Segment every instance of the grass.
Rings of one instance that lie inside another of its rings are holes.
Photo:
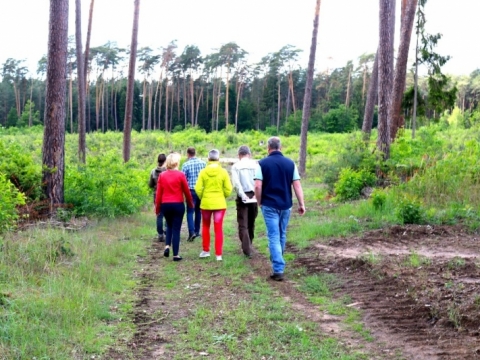
[[[135,267],[137,254],[145,252],[143,238],[136,238],[137,227],[131,225],[140,219],[134,217],[122,222],[111,220],[102,221],[96,226],[79,233],[67,233],[64,229],[38,228],[5,236],[3,240],[3,249],[0,253],[0,292],[8,295],[8,301],[2,302],[0,309],[0,348],[4,348],[1,359],[34,358],[69,359],[76,354],[98,354],[115,341],[116,324],[119,320],[121,313],[126,313],[131,307],[132,294],[129,290],[136,284],[131,275]],[[115,239],[110,230],[113,226],[118,232],[136,239],[127,241]]]
[[[68,232],[64,229],[40,228],[9,234],[1,239],[0,266],[0,343],[3,359],[30,358],[53,358],[58,359],[85,358],[100,355],[110,347],[119,345],[119,339],[131,339],[136,329],[131,319],[138,282],[134,275],[143,265],[138,259],[145,259],[155,228],[153,215],[149,212],[119,219],[103,220],[79,232]],[[229,199],[225,226],[224,262],[216,262],[215,258],[197,259],[201,248],[199,241],[181,244],[182,262],[161,261],[153,287],[159,291],[166,306],[157,310],[154,315],[165,320],[177,335],[168,337],[167,347],[178,359],[198,357],[199,353],[207,353],[210,358],[275,359],[363,359],[366,355],[347,348],[336,339],[323,334],[316,324],[300,313],[252,268],[249,261],[242,256],[236,233],[235,208],[233,201]],[[303,218],[293,213],[288,236],[288,242],[300,248],[307,248],[312,242],[360,231],[392,221],[391,217],[373,211],[364,200],[355,205],[343,204],[312,208]],[[292,267],[296,255],[288,253],[285,257],[290,280],[298,279],[299,290],[305,293],[310,301],[331,315],[343,316],[346,324],[369,340],[369,335],[361,323],[359,312],[347,306],[350,299],[336,299],[334,289],[341,281],[330,274],[307,275],[304,268]],[[256,224],[255,248],[268,258],[268,252],[265,225],[260,211]],[[318,191],[306,191],[307,207],[319,200]],[[134,356],[131,350],[125,349],[125,358]],[[304,183],[306,189],[316,186]]]
[[[427,257],[423,256],[419,254],[414,251],[411,251],[405,261],[406,266],[417,268],[421,266],[430,264],[431,260]]]

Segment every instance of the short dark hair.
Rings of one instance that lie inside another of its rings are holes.
[[[195,148],[193,147],[189,147],[187,150],[187,154],[191,156],[195,156],[196,152]]]
[[[163,153],[162,153],[158,155],[158,159],[157,160],[159,165],[161,166],[165,163],[166,159],[166,155]]]
[[[280,138],[276,137],[270,137],[268,140],[267,145],[269,149],[274,150],[279,150],[281,147],[281,143]]]
[[[238,155],[243,156],[250,155],[251,153],[249,146],[243,145],[238,148]]]

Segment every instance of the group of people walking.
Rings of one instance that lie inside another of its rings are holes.
[[[165,243],[164,256],[169,258],[172,247],[174,261],[183,260],[179,253],[181,225],[186,211],[189,236],[187,242],[201,236],[202,240],[202,251],[199,256],[205,258],[210,256],[210,229],[213,218],[216,260],[221,262],[223,250],[223,221],[227,207],[226,199],[234,189],[236,193],[236,202],[238,233],[243,253],[248,258],[252,258],[252,243],[255,232],[255,221],[260,207],[266,224],[272,270],[271,279],[278,281],[283,280],[285,264],[283,256],[286,244],[286,233],[292,206],[292,188],[298,202],[298,212],[301,216],[306,212],[300,177],[295,163],[281,154],[281,143],[279,137],[271,137],[267,142],[268,156],[257,162],[252,159],[250,148],[244,144],[238,148],[238,161],[231,168],[231,178],[226,170],[220,165],[220,152],[215,149],[209,151],[207,163],[196,157],[195,147],[187,148],[187,160],[179,171],[180,154],[174,152],[166,156],[162,153],[158,157],[158,165],[150,174],[149,186],[154,189],[154,206],[157,217],[158,240]],[[163,217],[166,222],[166,229],[163,228]]]

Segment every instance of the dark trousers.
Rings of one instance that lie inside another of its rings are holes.
[[[189,236],[194,234],[198,235],[200,231],[201,218],[202,219],[200,207],[200,201],[194,189],[190,189],[194,204],[194,208],[187,208],[187,221]]]
[[[250,203],[244,204],[240,197],[236,197],[236,203],[237,216],[238,230],[239,238],[242,245],[242,249],[244,254],[248,256],[252,255],[251,254],[251,245],[253,241],[254,237],[255,224],[255,220],[258,214],[258,207],[257,203]],[[250,198],[254,196],[253,192],[245,194]]]
[[[156,218],[156,222],[157,234],[160,235],[164,235],[166,232],[166,228],[165,230],[163,229],[164,225],[164,217],[162,212],[160,211]],[[154,192],[153,195],[153,202],[155,206],[156,195],[156,192]]]
[[[177,256],[179,252],[181,226],[185,212],[185,206],[183,202],[179,203],[161,203],[161,210],[165,218],[167,225],[167,230],[166,235],[165,244],[169,246],[172,245],[173,249],[173,256]]]

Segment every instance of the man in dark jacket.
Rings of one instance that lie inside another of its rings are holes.
[[[163,166],[166,160],[166,155],[162,153],[158,155],[157,162],[157,167],[153,169],[150,174],[149,182],[149,186],[153,191],[153,202],[155,207],[155,202],[158,178],[162,172],[163,172],[167,169]],[[166,231],[163,230],[163,214],[160,212],[157,217],[156,222],[157,231],[158,237],[158,242],[164,242]]]
[[[273,272],[270,277],[272,280],[283,281],[285,262],[283,255],[286,245],[286,234],[292,206],[292,186],[298,202],[298,213],[303,216],[306,212],[304,201],[303,192],[297,167],[293,161],[283,156],[281,152],[281,143],[279,137],[270,137],[267,143],[268,156],[260,161],[255,176],[255,196],[260,207],[266,224],[270,255],[270,259],[272,263]]]

